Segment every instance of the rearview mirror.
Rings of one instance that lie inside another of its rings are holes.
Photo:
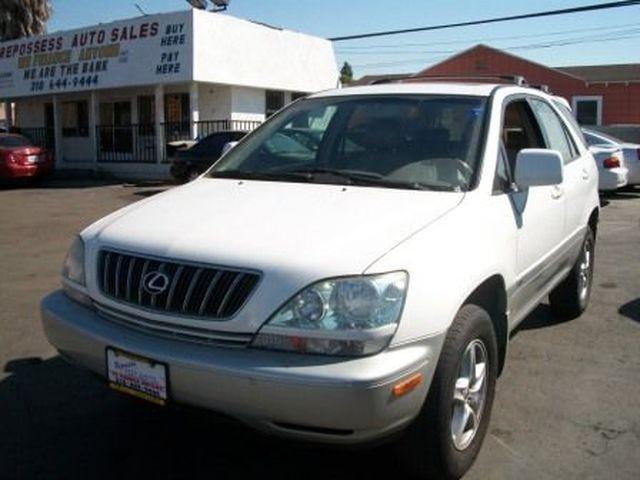
[[[238,143],[237,141],[232,141],[226,143],[223,148],[222,151],[221,155],[223,155],[227,153],[230,150],[235,147]]]
[[[514,180],[516,185],[522,189],[535,186],[545,186],[562,184],[563,179],[562,158],[559,152],[555,150],[545,149],[522,149],[517,155],[516,160]]]

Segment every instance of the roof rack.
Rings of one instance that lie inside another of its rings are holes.
[[[470,82],[474,80],[489,81],[498,81],[502,83],[511,83],[515,85],[525,87],[529,85],[525,77],[518,75],[493,75],[471,74],[441,75],[417,74],[399,78],[389,79],[379,79],[370,84],[374,85],[416,80],[429,81],[443,81],[447,80],[464,81],[468,81]]]
[[[530,85],[531,89],[532,88],[538,89],[548,94],[552,94],[552,93],[548,85],[544,84],[541,84],[537,85]]]

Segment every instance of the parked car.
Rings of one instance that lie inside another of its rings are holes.
[[[510,334],[539,303],[548,297],[554,313],[564,318],[578,317],[587,307],[591,290],[599,206],[596,165],[580,134],[541,90],[508,85],[427,82],[359,87],[318,93],[288,106],[238,144],[198,180],[121,209],[86,228],[74,240],[63,265],[62,290],[44,297],[41,308],[45,333],[63,357],[104,377],[113,389],[163,405],[172,401],[224,412],[266,431],[299,439],[341,444],[386,440],[398,442],[402,466],[430,478],[459,478],[470,468],[479,451],[489,425],[497,378],[504,365]],[[307,149],[286,133],[293,127],[313,130],[320,148]]]
[[[590,145],[587,134],[587,130],[581,128],[578,124],[568,102],[565,98],[553,95],[552,100],[567,122],[571,123],[573,127],[585,144],[589,145],[589,149],[593,156],[598,168],[598,189],[602,192],[607,192],[614,191],[627,185],[628,177],[628,169],[625,167],[622,150],[618,147],[613,145]]]
[[[0,133],[0,180],[9,181],[15,181],[21,179],[38,180],[52,173],[54,168],[53,158],[50,152],[36,145],[30,140],[22,135],[5,133]]]
[[[616,146],[589,146],[589,149],[593,155],[598,167],[599,177],[599,190],[603,192],[609,192],[617,190],[627,185],[628,181],[628,169],[625,167],[622,150]]]
[[[603,148],[607,147],[620,149],[622,152],[624,166],[628,171],[628,185],[640,185],[640,144],[626,142],[608,134],[593,130],[587,129],[583,129],[583,133],[588,144],[592,147]]]
[[[182,183],[191,181],[199,176],[206,170],[221,156],[224,146],[230,142],[237,142],[245,136],[247,132],[239,131],[223,131],[208,135],[191,146],[187,148],[177,149],[174,153],[171,168],[171,174],[177,181]]]

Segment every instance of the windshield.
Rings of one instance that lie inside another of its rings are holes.
[[[589,131],[584,131],[585,137],[590,145],[603,145],[615,146],[624,142],[621,140],[601,132],[594,133]]]
[[[336,97],[309,99],[297,102],[274,117],[216,163],[208,173],[210,177],[247,178],[259,180],[349,184],[397,188],[453,190],[467,190],[472,183],[479,162],[486,98],[463,96],[376,96]]]

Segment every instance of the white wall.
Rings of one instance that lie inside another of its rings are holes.
[[[231,90],[232,92],[232,107],[231,120],[265,121],[265,90],[252,88],[234,86]]]
[[[198,99],[199,117],[201,121],[211,120],[226,119],[231,118],[232,106],[232,87],[227,85],[211,84],[199,84]]]
[[[24,127],[44,127],[44,101],[33,100],[31,101],[22,101],[16,102],[15,107],[16,117],[13,124]]]
[[[92,162],[95,155],[90,137],[63,137],[62,142],[63,162],[67,163],[88,162]]]
[[[194,80],[199,81],[277,90],[311,92],[336,87],[339,76],[332,44],[328,40],[295,32],[277,29],[229,16],[197,10],[193,10],[194,60]]]

